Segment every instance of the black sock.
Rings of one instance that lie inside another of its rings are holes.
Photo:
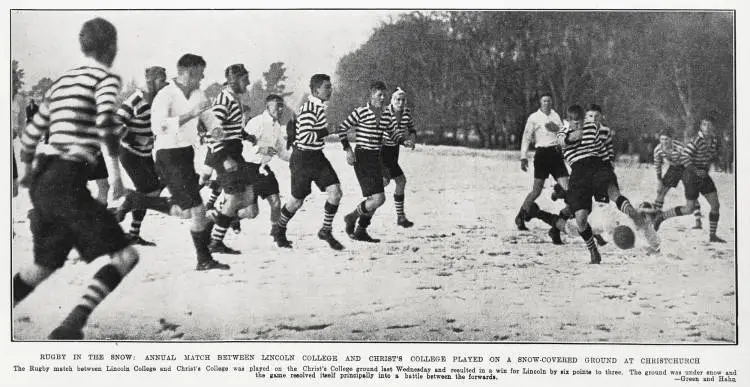
[[[295,214],[295,213],[289,211],[286,207],[287,206],[282,206],[279,219],[276,224],[281,228],[286,229],[288,223]]]
[[[215,217],[216,221],[213,228],[212,227],[211,239],[217,241],[223,241],[227,231],[232,221],[232,218],[223,214],[219,212]]]
[[[330,231],[332,228],[332,223],[336,213],[337,213],[339,206],[330,203],[326,201],[324,208],[324,219],[322,229]]]
[[[27,297],[35,288],[35,287],[27,283],[20,277],[20,273],[16,273],[13,278],[13,295],[14,303],[18,303]]]
[[[210,260],[212,257],[209,249],[208,248],[208,244],[210,240],[210,236],[211,228],[207,228],[208,232],[204,230],[196,232],[191,230],[191,235],[194,245],[196,252],[198,262],[202,262]]]
[[[588,225],[585,229],[580,232],[580,234],[582,238],[585,242],[587,246],[588,250],[593,251],[593,250],[597,250],[594,238],[593,237],[593,233],[590,225]]]
[[[543,210],[539,210],[536,215],[536,217],[552,227],[556,227],[557,220],[560,218],[556,215]]]
[[[364,230],[371,224],[372,215],[362,215],[359,217],[358,228]]]
[[[145,217],[147,210],[143,209],[138,209],[131,212],[132,219],[131,226],[129,233],[132,235],[140,235],[140,229],[142,222]]]
[[[93,311],[119,284],[122,280],[123,276],[115,266],[111,264],[107,264],[97,271],[91,284],[87,287],[86,291],[82,297],[81,303],[77,305],[65,319],[61,325],[81,329],[84,327],[90,315]]]

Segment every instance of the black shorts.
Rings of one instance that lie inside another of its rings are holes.
[[[264,199],[275,194],[279,194],[279,187],[278,182],[274,174],[267,164],[264,168],[267,174],[265,175],[259,172],[260,164],[250,163],[246,164],[245,172],[248,176],[248,180],[253,182],[252,183],[254,194],[262,199]]]
[[[106,206],[93,198],[87,188],[87,182],[90,172],[86,164],[57,158],[47,158],[39,161],[38,168],[30,188],[30,195],[34,210],[31,214],[30,223],[33,239],[34,261],[38,265],[49,268],[58,268],[63,266],[71,249],[76,248],[85,262],[90,262],[103,255],[115,253],[128,246],[128,242],[114,215],[107,210]]]
[[[672,188],[676,187],[682,178],[685,171],[684,166],[674,165],[669,167],[662,177],[662,182],[663,186]]]
[[[564,162],[562,153],[558,147],[546,147],[544,148],[537,148],[534,157],[534,179],[547,179],[551,174],[554,179],[570,176]]]
[[[573,213],[579,210],[586,210],[590,212],[592,208],[592,197],[603,198],[608,198],[608,187],[612,185],[618,186],[617,178],[610,163],[601,160],[597,158],[587,158],[574,163],[572,167],[572,172],[570,176],[569,189],[565,201]]]
[[[711,177],[708,175],[702,178],[698,176],[695,172],[685,170],[683,177],[683,184],[685,188],[685,198],[688,200],[697,200],[700,194],[704,195],[716,192],[718,191]]]
[[[88,164],[89,172],[88,181],[100,180],[101,179],[106,179],[109,177],[105,161],[101,153],[97,159],[96,164]]]
[[[179,148],[163,149],[156,151],[156,169],[162,183],[168,188],[173,202],[183,210],[185,210],[199,206],[203,203],[200,194],[199,177],[196,173],[194,166],[194,151],[192,146]]]
[[[404,175],[403,171],[398,163],[400,146],[387,146],[383,145],[381,149],[382,175],[386,178],[390,180]]]
[[[225,193],[235,195],[244,193],[248,186],[252,184],[248,174],[245,170],[247,168],[246,163],[242,155],[242,145],[241,141],[232,141],[224,144],[224,148],[217,152],[208,151],[206,159],[207,165],[216,171],[217,180]],[[236,163],[237,169],[230,171],[225,170],[224,162],[231,157]]]
[[[143,193],[149,193],[161,190],[163,187],[156,172],[155,163],[152,157],[147,157],[138,155],[126,150],[121,150],[119,159],[122,166],[132,181],[136,191]]]
[[[384,192],[383,175],[380,151],[363,149],[358,147],[355,150],[356,161],[354,165],[354,170],[360,186],[362,194],[365,197]]]
[[[291,195],[295,198],[301,200],[308,196],[311,192],[311,183],[315,183],[318,188],[323,192],[328,187],[335,184],[340,184],[338,177],[330,163],[323,153],[323,151],[311,151],[295,149],[290,157],[289,164],[291,175]]]

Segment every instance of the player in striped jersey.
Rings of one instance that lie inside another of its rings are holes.
[[[665,128],[660,135],[659,142],[656,146],[653,153],[654,157],[654,164],[656,172],[658,184],[657,195],[654,204],[655,209],[662,210],[664,199],[670,189],[676,187],[683,177],[685,169],[683,165],[684,159],[685,146],[681,141],[673,139],[673,133],[671,128]],[[695,224],[694,229],[702,229],[700,206],[696,199]],[[665,174],[662,174],[663,166],[665,160],[670,164]]]
[[[274,239],[279,247],[291,248],[291,244],[286,236],[287,224],[301,206],[304,200],[311,192],[311,183],[315,183],[321,191],[325,191],[328,196],[324,209],[324,219],[322,228],[318,232],[319,239],[326,241],[333,250],[341,250],[345,247],[332,236],[332,223],[338,208],[342,195],[338,176],[328,160],[323,153],[324,139],[329,133],[325,101],[329,100],[332,92],[330,76],[323,74],[316,74],[311,77],[310,84],[311,94],[306,102],[301,106],[297,116],[293,143],[294,149],[290,158],[291,186],[291,199],[281,208],[281,215],[275,229]]]
[[[398,86],[391,97],[391,102],[384,112],[385,117],[389,119],[388,125],[393,127],[395,131],[394,139],[385,136],[381,152],[381,157],[383,168],[384,186],[388,185],[391,179],[395,181],[394,199],[397,216],[397,225],[406,228],[412,227],[415,224],[406,217],[404,209],[406,178],[403,171],[398,163],[399,155],[399,144],[396,140],[400,140],[401,144],[414,149],[414,143],[416,139],[416,132],[410,109],[406,107],[406,92]]]
[[[216,171],[218,181],[224,193],[225,199],[220,208],[210,210],[209,216],[214,223],[209,249],[214,253],[237,254],[242,253],[225,245],[223,240],[232,221],[237,215],[237,211],[245,206],[250,205],[254,198],[245,160],[242,155],[243,145],[243,109],[240,99],[240,95],[245,93],[249,82],[248,72],[243,64],[234,64],[225,69],[226,84],[217,97],[211,110],[208,114],[212,114],[215,120],[203,120],[214,122],[207,125],[208,132],[207,143],[211,154],[209,167]]]
[[[154,135],[151,129],[151,104],[157,92],[167,85],[166,70],[162,67],[155,66],[145,69],[146,90],[137,90],[125,99],[116,114],[115,121],[127,128],[121,142],[120,162],[132,181],[136,191],[151,196],[159,196],[163,187],[159,180],[152,154],[154,141]],[[155,246],[154,242],[146,241],[140,236],[141,225],[146,213],[146,209],[140,209],[132,212],[131,228],[128,234],[128,238],[132,244]]]
[[[656,229],[666,219],[677,216],[688,215],[696,209],[696,203],[701,193],[709,203],[710,207],[709,217],[710,227],[709,242],[726,243],[723,239],[717,236],[716,232],[719,218],[719,210],[720,206],[717,189],[709,174],[710,164],[717,159],[719,154],[718,141],[714,133],[714,118],[710,115],[706,115],[701,119],[699,133],[685,147],[683,159],[683,163],[685,170],[683,174],[683,183],[685,190],[686,204],[658,214],[655,220]]]
[[[366,106],[358,107],[341,123],[338,134],[347,155],[347,162],[353,166],[363,195],[366,199],[357,205],[353,211],[344,217],[347,234],[354,240],[378,243],[380,239],[374,239],[368,234],[367,230],[375,211],[385,202],[381,157],[380,152],[382,144],[385,138],[389,138],[394,142],[395,127],[388,125],[390,121],[384,112],[383,105],[385,101],[386,85],[381,80],[370,83],[369,92],[369,100]],[[351,128],[355,128],[356,148],[353,152],[347,137],[347,133]]]
[[[591,104],[586,112],[584,125],[580,126],[573,121],[569,126],[558,132],[557,137],[559,142],[563,149],[565,159],[571,167],[571,172],[568,192],[565,199],[570,209],[575,215],[577,225],[581,236],[584,240],[590,253],[591,263],[597,264],[602,261],[596,245],[592,230],[587,220],[592,208],[592,196],[599,196],[606,195],[615,202],[619,210],[628,215],[636,224],[638,228],[646,227],[645,218],[632,206],[627,198],[620,193],[618,182],[611,163],[606,159],[608,154],[607,143],[608,134],[600,133],[601,126],[598,120],[602,109],[597,105]],[[576,105],[570,108],[579,115],[582,109]]]
[[[71,249],[75,247],[80,253],[82,261],[90,262],[102,255],[108,254],[111,260],[97,271],[78,303],[66,318],[50,335],[50,339],[78,340],[83,338],[83,329],[91,313],[134,267],[139,259],[137,251],[129,245],[124,233],[105,205],[95,200],[86,187],[89,163],[94,163],[102,151],[101,144],[106,144],[105,161],[109,165],[112,192],[115,199],[124,193],[117,158],[119,139],[113,118],[115,111],[115,100],[120,87],[120,78],[109,71],[117,52],[117,35],[115,27],[105,19],[97,18],[85,22],[79,35],[80,49],[86,57],[86,63],[66,72],[56,80],[46,94],[38,112],[22,134],[22,160],[26,165],[23,183],[29,187],[30,197],[35,209],[31,221],[34,246],[34,263],[21,269],[13,278],[13,305],[23,300],[43,281],[64,264]],[[47,154],[36,153],[38,143],[46,134],[49,139]],[[35,164],[32,172],[32,160]]]

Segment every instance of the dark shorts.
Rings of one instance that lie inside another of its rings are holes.
[[[96,164],[92,165],[88,165],[89,170],[88,181],[100,180],[101,179],[106,179],[109,177],[105,161],[104,160],[103,155],[99,155],[97,159]]]
[[[259,172],[260,164],[251,163],[247,163],[245,170],[248,176],[249,181],[252,181],[252,185],[254,194],[262,199],[264,199],[275,194],[279,194],[279,185],[274,173],[272,171],[269,166],[265,166],[266,175]]]
[[[340,184],[337,174],[322,151],[310,151],[295,149],[290,157],[289,164],[291,175],[291,195],[297,199],[303,199],[311,193],[311,183],[315,183],[318,188],[323,192],[328,187],[335,184]]]
[[[574,213],[579,210],[586,210],[590,212],[592,208],[592,197],[597,197],[597,201],[604,201],[600,198],[608,198],[608,187],[612,185],[618,186],[617,178],[610,164],[597,158],[590,158],[578,161],[573,164],[569,184],[569,188],[566,198],[566,203]]]
[[[12,171],[13,175],[13,179],[17,179],[18,177],[18,172],[16,159],[15,154],[12,154],[13,162]]]
[[[718,191],[711,177],[707,175],[706,177],[702,178],[693,172],[686,170],[683,175],[683,184],[685,188],[685,198],[688,200],[697,200],[700,194],[704,195],[716,192]]]
[[[362,149],[358,147],[355,150],[356,161],[354,165],[354,170],[360,186],[362,194],[365,197],[384,192],[382,165],[380,151]]]
[[[212,168],[213,168],[213,155],[211,149],[207,147],[204,161],[204,165],[208,166]]]
[[[76,248],[79,252],[82,260],[89,262],[101,256],[118,252],[129,244],[114,215],[107,210],[106,206],[93,198],[87,188],[87,182],[90,172],[85,163],[64,160],[57,158],[50,158],[45,160],[40,160],[36,174],[30,189],[30,195],[34,210],[31,214],[30,225],[33,236],[34,262],[42,267],[55,268],[62,267],[71,249]]]
[[[246,171],[247,166],[242,154],[242,145],[241,141],[233,141],[224,145],[224,149],[217,152],[208,151],[206,159],[207,165],[216,171],[217,180],[225,193],[235,195],[241,194],[245,192],[248,186],[252,185],[252,180],[249,180],[249,175]],[[229,171],[224,167],[224,162],[230,158],[236,162],[236,169]]]
[[[143,193],[150,193],[156,191],[161,190],[163,187],[156,172],[155,163],[152,157],[148,157],[137,155],[129,151],[122,149],[119,158],[123,168],[126,172],[132,181],[136,191]]]
[[[544,148],[537,148],[534,157],[534,179],[546,179],[550,175],[555,179],[569,176],[569,174],[564,161],[562,153],[558,147],[548,147]]]
[[[384,177],[390,180],[404,175],[403,171],[398,163],[400,146],[382,146],[381,151],[382,173]]]
[[[681,180],[682,180],[685,169],[684,167],[676,165],[670,166],[662,177],[662,182],[663,186],[672,188],[676,187]]]
[[[192,146],[187,147],[168,149],[161,149],[156,152],[156,169],[162,183],[168,188],[173,202],[183,210],[185,210],[199,206],[203,203],[200,194],[199,178],[194,168],[194,151]]]

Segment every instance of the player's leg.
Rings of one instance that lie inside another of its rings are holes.
[[[596,244],[590,224],[588,222],[588,216],[591,210],[583,209],[575,211],[576,223],[581,237],[585,242],[590,255],[590,264],[599,264],[601,261],[601,257]]]
[[[693,213],[695,222],[693,229],[702,229],[702,214],[701,210],[700,203],[697,199],[695,205],[695,209]]]
[[[515,223],[519,231],[520,230],[528,230],[525,224],[525,219],[527,216],[526,214],[530,207],[541,194],[546,177],[542,178],[537,178],[535,177],[533,182],[532,189],[527,195],[515,219]]]
[[[718,195],[718,193],[711,177],[707,176],[704,180],[703,186],[701,191],[708,202],[710,206],[709,219],[710,224],[709,241],[712,242],[725,243],[726,241],[716,235],[720,213],[720,205]]]

